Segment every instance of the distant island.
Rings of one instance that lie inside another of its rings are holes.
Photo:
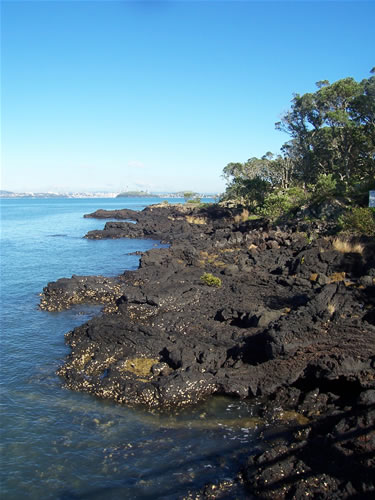
[[[125,197],[126,198],[132,198],[136,197],[147,198],[183,198],[187,200],[207,198],[215,198],[219,196],[217,193],[198,193],[191,191],[182,191],[171,193],[153,193],[142,191],[128,191],[119,193],[116,197],[119,198]]]
[[[161,195],[149,193],[144,191],[125,191],[127,192],[122,192],[117,195],[116,198],[120,198],[124,197],[129,198],[139,197],[142,198],[151,198],[149,197],[155,198],[155,197],[159,198],[160,196]]]

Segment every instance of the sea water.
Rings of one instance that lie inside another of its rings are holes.
[[[192,409],[171,415],[154,415],[143,410],[132,409],[85,394],[63,389],[61,380],[55,373],[69,351],[64,342],[64,334],[100,312],[100,306],[77,306],[67,311],[55,313],[38,310],[39,294],[47,283],[73,274],[114,276],[138,268],[139,258],[131,253],[162,246],[153,240],[120,239],[116,240],[91,240],[82,238],[90,230],[103,228],[106,221],[82,218],[84,214],[99,209],[129,208],[138,210],[161,199],[1,199],[1,491],[2,500],[19,499],[176,499],[207,483],[232,477],[238,472],[243,455],[256,446],[259,429],[253,415],[253,408],[248,403],[217,397]]]

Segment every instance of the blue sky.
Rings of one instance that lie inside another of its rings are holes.
[[[356,1],[261,1],[206,1],[134,2],[108,1],[2,1],[2,189],[17,191],[76,191],[142,189],[153,191],[192,190],[202,192],[222,192],[225,186],[220,174],[227,163],[262,155],[269,150],[276,153],[288,137],[274,130],[274,124],[289,107],[294,92],[302,93],[314,91],[316,81],[327,79],[332,82],[349,75],[359,80],[369,77],[369,71],[375,64],[375,3]]]

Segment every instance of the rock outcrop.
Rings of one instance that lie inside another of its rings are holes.
[[[297,412],[304,420],[280,445],[249,458],[242,475],[248,488],[260,498],[302,498],[306,494],[322,498],[349,498],[353,495],[375,494],[374,476],[375,428],[375,246],[373,241],[363,240],[360,245],[341,247],[329,236],[316,235],[312,239],[292,227],[270,228],[263,220],[241,222],[241,214],[224,208],[198,208],[158,205],[134,214],[127,210],[110,213],[99,211],[89,216],[130,219],[137,222],[108,222],[103,231],[90,231],[87,238],[154,238],[170,243],[169,248],[151,250],[141,257],[139,270],[114,279],[73,276],[47,285],[40,305],[47,310],[58,310],[80,301],[96,301],[111,305],[105,313],[68,333],[66,337],[72,351],[59,371],[67,387],[129,405],[142,405],[149,409],[166,410],[193,404],[213,394],[222,394],[261,401],[265,412]],[[202,277],[205,272],[219,279],[214,287]]]

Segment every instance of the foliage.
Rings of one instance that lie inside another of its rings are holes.
[[[290,183],[294,165],[293,161],[289,157],[280,155],[274,156],[270,151],[260,158],[253,157],[242,163],[229,163],[223,170],[223,176],[229,185],[234,181],[261,181],[270,187],[279,187],[287,188]],[[253,185],[249,184],[250,188]]]
[[[327,81],[317,83],[318,88],[316,92],[302,95],[296,94],[293,99],[291,108],[276,125],[277,129],[287,133],[292,137],[288,148],[293,151],[293,155],[298,161],[298,167],[295,172],[297,178],[303,182],[317,182],[319,174],[332,174],[335,179],[347,184],[355,179],[362,180],[369,176],[375,176],[375,77],[373,76],[358,83],[352,78],[345,78],[331,84]]]
[[[243,163],[228,163],[222,172],[227,182],[227,188],[223,199],[233,199],[257,213],[271,219],[275,219],[285,214],[293,215],[302,206],[309,202],[314,204],[339,198],[341,203],[365,207],[368,202],[368,191],[375,188],[375,68],[371,70],[372,76],[359,82],[350,77],[331,83],[326,80],[317,82],[317,91],[301,95],[295,94],[290,108],[276,125],[277,129],[289,134],[290,140],[283,145],[280,154],[276,156],[269,152],[260,158],[253,157]],[[346,227],[351,224],[360,232],[371,231],[371,219],[366,219],[365,212],[352,211],[344,219]]]
[[[369,191],[375,191],[375,178],[370,178],[372,179],[367,179],[361,182],[354,183],[348,187],[347,193],[347,197],[351,200],[353,204],[365,207],[368,207],[369,201]]]
[[[155,195],[151,195],[150,193],[143,191],[125,191],[127,192],[123,192],[119,193],[116,197],[118,198],[123,197],[155,197]]]
[[[316,184],[312,186],[313,196],[314,201],[321,201],[330,199],[334,197],[337,192],[337,182],[334,178],[332,174],[319,174]]]
[[[260,178],[259,175],[251,179],[248,179],[240,177],[235,177],[228,186],[224,198],[228,200],[233,199],[238,200],[242,203],[250,207],[255,207],[263,203],[266,194],[270,191],[271,187],[269,182]]]
[[[201,198],[195,197],[197,198],[190,199],[189,198],[186,202],[190,204],[201,205]]]
[[[200,278],[203,283],[209,286],[216,287],[220,287],[222,286],[222,282],[220,278],[216,277],[210,273],[205,272]]]
[[[340,217],[339,221],[341,228],[344,232],[348,232],[360,235],[375,236],[375,208],[353,207],[353,208]]]
[[[307,200],[307,195],[302,188],[297,187],[293,187],[286,190],[281,189],[273,191],[265,198],[263,206],[259,210],[260,214],[272,220],[280,217],[285,214],[294,212],[300,208]]]
[[[185,200],[185,202],[192,201],[196,196],[198,194],[192,191],[185,191],[183,194],[183,196]]]

